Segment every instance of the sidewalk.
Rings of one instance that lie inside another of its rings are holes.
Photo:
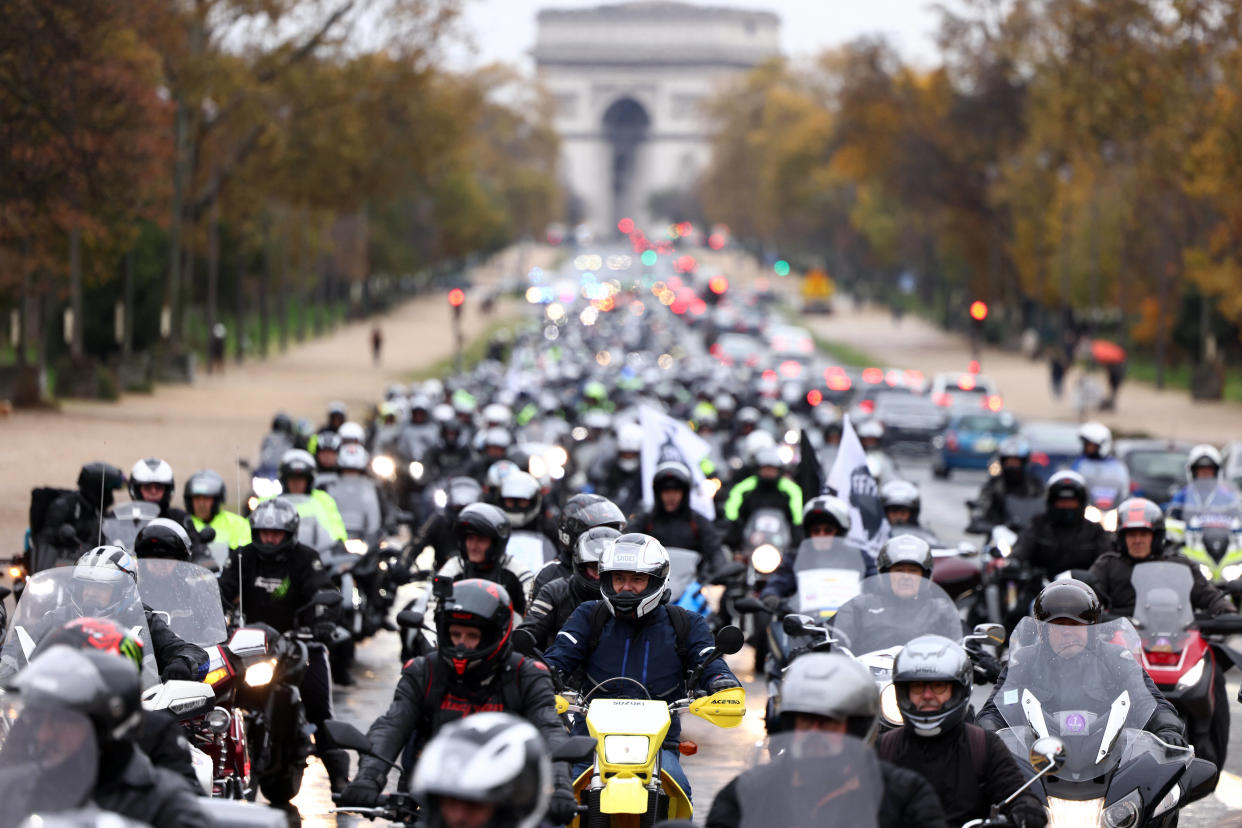
[[[347,403],[351,417],[364,417],[382,396],[386,385],[452,354],[451,314],[444,295],[437,292],[406,302],[385,315],[351,323],[322,338],[291,346],[287,353],[238,365],[230,362],[222,374],[200,376],[194,385],[160,386],[150,395],[127,395],[120,402],[65,401],[59,412],[19,410],[0,423],[3,440],[0,461],[9,472],[0,479],[0,557],[18,552],[27,523],[31,488],[44,485],[72,488],[81,464],[102,459],[127,471],[140,457],[161,456],[173,466],[178,486],[173,504],[182,506],[182,484],[195,469],[213,468],[225,477],[231,508],[249,487],[248,475],[237,472],[236,458],[253,459],[276,411],[310,418],[317,427],[324,419],[328,401],[339,399]],[[499,302],[489,317],[480,315],[477,301],[468,297],[463,314],[463,328],[467,341],[495,321],[519,312],[517,303]],[[494,284],[518,265],[519,252],[513,247],[471,273],[476,286]],[[384,335],[381,365],[372,365],[370,331],[378,323]],[[550,266],[555,251],[535,247],[526,258],[526,266]],[[129,499],[123,491],[117,500]]]
[[[968,337],[942,331],[920,318],[907,315],[897,324],[888,312],[871,306],[860,312],[854,311],[851,302],[837,299],[837,312],[830,316],[804,315],[803,324],[822,338],[850,346],[875,357],[881,366],[920,369],[928,378],[940,371],[965,371],[971,357]],[[1121,385],[1116,411],[1087,415],[1110,426],[1116,433],[1145,433],[1152,436],[1221,445],[1232,440],[1242,440],[1242,404],[1196,401],[1183,391],[1160,391],[1149,385],[1129,382]],[[982,373],[995,380],[1006,405],[1024,419],[1078,420],[1073,391],[1079,372],[1067,374],[1062,400],[1052,398],[1048,364],[1045,360],[1031,361],[1018,354],[993,348],[985,348],[981,360]],[[1102,371],[1095,376],[1104,385]]]

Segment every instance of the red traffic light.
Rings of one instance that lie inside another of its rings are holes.
[[[727,278],[722,275],[715,275],[709,281],[708,286],[711,292],[718,295],[722,295],[728,290],[729,284]]]
[[[970,317],[976,321],[982,321],[986,319],[988,312],[988,308],[987,303],[977,300],[971,303],[969,310]]]
[[[463,290],[459,288],[452,288],[448,294],[448,302],[454,308],[459,307],[464,303],[465,295]]]
[[[633,232],[635,228],[635,224],[634,220],[628,217],[624,217],[618,221],[618,230],[624,235],[628,235]]]

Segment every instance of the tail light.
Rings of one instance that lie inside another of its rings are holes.
[[[867,414],[871,414],[874,413],[875,405],[875,401],[871,399],[865,399],[860,402],[859,407],[861,411]]]
[[[1177,665],[1180,660],[1180,654],[1175,652],[1148,652],[1145,654],[1148,662],[1151,666],[1166,667],[1172,667]]]
[[[719,358],[721,355],[722,349],[720,343],[713,343],[709,349],[709,353],[713,356]]]
[[[994,412],[1002,410],[1003,404],[1001,397],[997,395],[989,395],[986,399],[985,405],[987,409]]]
[[[932,396],[935,405],[942,407],[948,407],[950,404],[950,397],[948,393],[944,392],[940,392]]]
[[[945,447],[951,451],[957,451],[959,448],[959,441],[955,431],[948,431],[945,435]]]
[[[1046,453],[1040,452],[1033,452],[1030,457],[1030,461],[1035,464],[1042,466],[1048,466],[1050,461],[1049,457]]]

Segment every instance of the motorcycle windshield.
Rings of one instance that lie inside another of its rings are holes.
[[[548,539],[540,533],[526,531],[512,532],[506,547],[506,553],[524,565],[529,572],[537,573],[541,570],[545,563],[555,557],[555,550]]]
[[[314,549],[322,555],[333,547],[335,542],[327,530],[306,506],[311,503],[312,499],[310,495],[302,494],[286,494],[279,497],[293,505],[299,513],[299,519],[297,535],[298,542]]]
[[[139,559],[138,564],[140,593],[144,603],[158,613],[163,613],[172,631],[182,639],[204,647],[226,641],[228,636],[217,577],[208,570],[194,563],[157,559]]]
[[[96,783],[99,760],[95,731],[89,718],[60,701],[43,696],[27,697],[17,694],[8,694],[0,700],[0,795],[5,806],[0,810],[0,828],[13,828],[34,815],[52,815],[87,806]],[[42,824],[33,820],[29,824]]]
[[[864,552],[844,539],[828,537],[806,538],[798,547],[793,568],[797,579],[798,612],[816,618],[830,618],[836,614],[840,607],[860,593],[866,570],[863,558]]]
[[[103,543],[117,545],[132,551],[137,534],[148,523],[159,516],[160,509],[158,504],[141,501],[133,501],[115,505],[107,510],[104,515],[101,534]]]
[[[1186,489],[1183,507],[1183,518],[1189,523],[1196,520],[1199,528],[1214,527],[1230,527],[1235,519],[1242,517],[1242,506],[1237,491],[1215,479],[1198,479],[1191,482]]]
[[[1193,575],[1188,566],[1170,562],[1150,561],[1137,564],[1132,570],[1131,581],[1136,596],[1134,616],[1142,635],[1145,649],[1154,649],[1158,652],[1180,652],[1184,643],[1181,639],[1185,631],[1194,621],[1194,610],[1191,601]]]
[[[833,632],[844,640],[845,646],[856,655],[902,647],[910,640],[921,635],[937,634],[958,642],[963,636],[962,622],[955,604],[945,591],[929,579],[907,573],[885,573],[862,580],[859,594],[841,606],[833,620]]]
[[[342,476],[333,481],[328,490],[337,506],[348,535],[352,537],[361,537],[378,532],[381,512],[378,495],[374,481],[368,477]]]
[[[752,758],[754,765],[737,778],[735,794],[740,813],[739,825],[745,828],[794,828],[798,826],[875,828],[884,786],[879,764],[872,747],[853,736],[815,731],[798,733],[783,733],[772,736],[766,747],[755,752]]]
[[[791,538],[791,530],[787,513],[777,509],[765,508],[756,511],[747,521],[743,534],[751,548],[767,543],[774,545],[779,550],[783,551],[787,549]]]
[[[1043,496],[1031,497],[1022,497],[1007,495],[1004,500],[1006,513],[1010,524],[1024,527],[1032,520],[1045,511],[1046,504]]]
[[[1090,504],[1102,510],[1108,510],[1116,507],[1128,488],[1128,473],[1124,465],[1113,457],[1100,460],[1091,460],[1084,458],[1079,461],[1076,469],[1086,481]]]
[[[82,617],[106,618],[115,621],[143,644],[143,688],[159,682],[151,638],[137,585],[127,578],[113,590],[92,581],[74,578],[76,567],[62,567],[37,573],[31,576],[17,605],[0,653],[0,682],[22,669],[36,652],[43,639],[69,622]]]
[[[699,553],[688,549],[673,547],[668,547],[667,551],[670,557],[670,574],[668,586],[673,602],[683,595],[691,583],[695,581],[700,557]]]
[[[1011,654],[1004,682],[992,698],[1016,739],[1024,745],[1044,735],[1058,736],[1066,745],[1067,761],[1056,776],[1071,782],[1091,780],[1112,770],[1121,759],[1122,734],[1129,729],[1142,729],[1156,708],[1156,701],[1146,688],[1139,656],[1140,638],[1128,618],[1090,626],[1067,626],[1038,621],[1029,616],[1021,620],[1011,639]]]

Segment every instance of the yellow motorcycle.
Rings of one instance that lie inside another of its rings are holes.
[[[688,795],[661,766],[660,750],[675,714],[686,711],[721,727],[739,726],[745,714],[745,690],[741,687],[728,688],[710,695],[668,702],[650,699],[646,688],[634,679],[619,677],[601,682],[579,703],[572,702],[564,695],[557,695],[557,713],[584,715],[590,736],[597,740],[593,763],[576,778],[573,791],[586,811],[571,823],[572,828],[644,828],[664,819],[689,819],[694,812]],[[687,687],[695,687],[704,667],[717,657],[738,652],[744,640],[738,627],[726,626],[716,634],[716,646],[687,680]],[[646,699],[589,698],[608,684],[631,682],[648,695]],[[683,743],[681,753],[689,755],[695,751]]]

